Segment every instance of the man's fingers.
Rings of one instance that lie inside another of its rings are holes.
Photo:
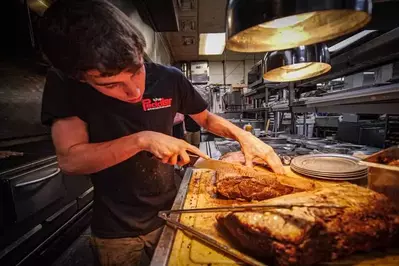
[[[167,164],[169,162],[169,158],[168,157],[164,157],[162,160],[162,163]]]
[[[186,151],[181,151],[179,154],[179,161],[176,163],[180,166],[181,166],[188,164],[190,162],[190,158]]]
[[[188,144],[187,148],[185,149],[205,159],[209,159],[210,157],[202,152],[196,147],[192,145]]]
[[[168,161],[168,164],[172,165],[176,165],[178,160],[178,154],[175,154],[171,156]]]
[[[253,157],[249,155],[244,154],[245,156],[245,164],[247,167],[251,167],[252,169],[253,165]]]
[[[285,174],[285,171],[282,163],[280,159],[276,153],[274,152],[269,152],[263,159],[267,162],[272,170],[277,174]]]

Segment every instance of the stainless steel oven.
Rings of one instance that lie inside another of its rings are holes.
[[[6,178],[1,179],[3,190],[2,188],[5,211],[3,209],[4,215],[3,220],[5,224],[17,223],[22,221],[63,197],[65,196],[66,192],[65,186],[63,180],[63,176],[57,162],[52,162],[52,163]]]
[[[15,158],[10,158],[15,164],[8,160],[9,165],[15,165],[7,169],[3,169],[0,174],[0,265],[32,265],[38,262],[46,261],[57,256],[58,252],[65,250],[64,246],[74,239],[84,227],[88,225],[91,215],[91,208],[93,196],[93,188],[88,176],[67,176],[62,173],[57,163],[56,156],[51,156],[30,162],[29,152],[27,148],[26,163],[22,165],[18,163],[25,157]],[[40,153],[40,149],[35,149],[36,153]]]

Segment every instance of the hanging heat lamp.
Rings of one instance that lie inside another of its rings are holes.
[[[227,8],[227,41],[226,48],[233,51],[242,52],[264,52],[289,49],[303,45],[308,45],[323,42],[350,33],[363,27],[370,21],[371,17],[372,4],[371,0],[253,0],[229,0]]]
[[[264,59],[264,79],[273,82],[290,82],[307,79],[327,73],[331,69],[329,52],[327,46],[324,44],[314,44],[316,45],[300,46],[292,49],[267,53]]]

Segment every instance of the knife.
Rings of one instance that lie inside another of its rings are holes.
[[[191,162],[191,166],[198,169],[208,169],[217,171],[224,170],[231,172],[244,173],[242,174],[249,173],[247,174],[252,173],[255,175],[260,173],[255,169],[254,168],[243,165],[240,163],[233,163],[219,160],[211,159],[207,159],[199,158],[199,156],[189,154]]]

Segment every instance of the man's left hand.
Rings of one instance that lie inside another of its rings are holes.
[[[250,133],[245,131],[238,139],[240,143],[242,152],[244,153],[246,166],[252,167],[253,165],[252,160],[257,157],[266,161],[273,171],[278,174],[284,174],[285,172],[282,164],[280,159],[271,146],[268,145]]]

